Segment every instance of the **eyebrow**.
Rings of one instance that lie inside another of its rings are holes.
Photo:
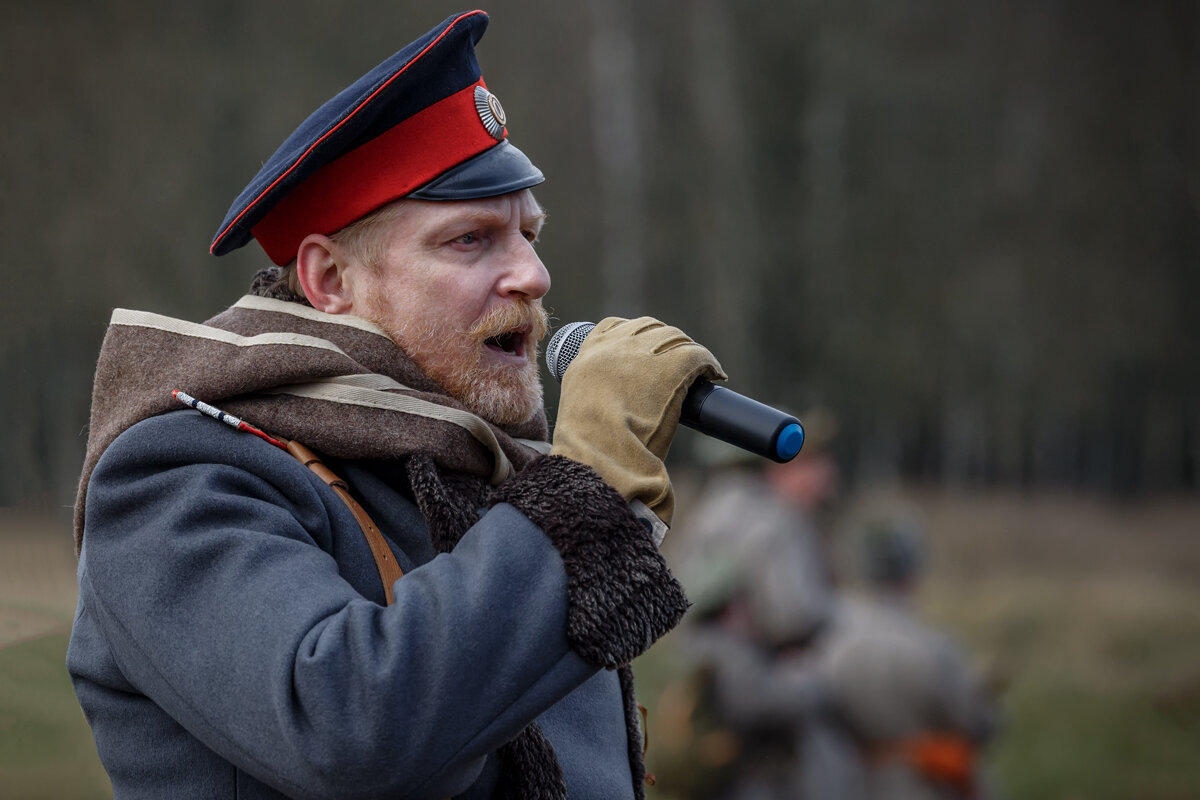
[[[447,225],[452,225],[465,223],[478,226],[501,225],[507,223],[507,215],[484,209],[480,209],[463,215],[445,223]],[[521,222],[522,226],[533,225],[539,228],[544,225],[548,215],[546,211],[539,207],[537,211],[526,218],[523,213]]]

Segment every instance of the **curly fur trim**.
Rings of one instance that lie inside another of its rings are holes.
[[[478,518],[479,509],[485,507],[488,488],[483,480],[468,475],[440,469],[432,457],[424,453],[415,453],[407,459],[406,468],[410,485],[417,503],[428,524],[431,540],[437,553],[451,552],[465,533]],[[496,752],[502,766],[501,796],[513,800],[566,800],[566,786],[561,767],[552,746],[536,722],[530,722],[516,737]]]
[[[466,532],[479,518],[479,509],[486,507],[487,485],[481,480],[469,475],[439,469],[433,458],[425,453],[416,453],[409,457],[406,466],[410,483],[417,503],[429,526],[431,542],[438,553],[449,553]]]
[[[625,500],[589,467],[561,456],[542,456],[493,492],[492,503],[508,502],[544,530],[562,556],[568,578],[568,640],[579,655],[597,666],[615,668],[628,664],[680,621],[689,604],[683,590],[672,574],[644,526],[636,519]]]
[[[416,453],[406,461],[408,478],[417,502],[429,524],[431,539],[438,552],[450,552],[475,519],[485,501],[510,503],[544,529],[563,557],[568,577],[568,638],[581,656],[598,665],[618,668],[627,732],[628,755],[636,800],[645,800],[644,736],[629,661],[677,623],[688,605],[681,588],[669,572],[648,531],[621,496],[588,467],[560,456],[539,458],[503,485],[492,490],[479,479],[440,469],[427,454]],[[501,796],[509,800],[562,800],[567,797],[565,779],[552,747],[537,723],[531,723],[496,753],[502,766]]]
[[[617,670],[624,703],[626,727],[628,732],[628,754],[633,780],[635,800],[644,800],[647,771],[644,758],[647,732],[642,728],[642,719],[635,692],[634,675],[631,666],[624,666]]]
[[[509,776],[519,776],[519,780],[508,780],[502,785],[500,793],[505,800],[564,800],[568,795],[564,776],[550,743],[536,723],[530,723],[517,738],[500,748],[498,752],[504,773]]]
[[[296,293],[289,287],[284,267],[272,266],[258,271],[255,275],[248,293],[252,295],[302,304],[308,306],[312,306],[304,295]]]

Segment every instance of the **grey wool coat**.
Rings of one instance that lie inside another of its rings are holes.
[[[147,420],[123,434],[105,454],[91,480],[90,504],[102,511],[89,515],[79,567],[80,598],[67,662],[117,798],[494,797],[503,767],[492,754],[534,720],[553,748],[571,799],[635,797],[631,755],[641,744],[631,738],[618,672],[596,663],[608,652],[621,663],[649,643],[653,628],[622,630],[597,615],[587,646],[568,640],[569,577],[554,537],[581,521],[564,518],[551,536],[516,504],[496,502],[449,553],[435,554],[425,521],[414,502],[396,487],[407,483],[394,463],[333,463],[382,530],[406,575],[395,583],[396,602],[387,608],[374,562],[356,521],[334,492],[286,452],[187,410]],[[573,472],[587,484],[585,468],[547,457],[511,480],[510,493],[519,495],[534,473]],[[625,598],[633,604],[663,602],[649,592]],[[603,499],[605,487],[595,480],[591,489]]]
[[[534,456],[501,482],[457,472],[420,452],[397,458],[324,458],[379,526],[405,575],[394,583],[395,602],[390,607],[363,532],[341,498],[286,451],[191,410],[178,410],[142,418],[106,445],[86,481],[78,578],[79,602],[66,661],[116,798],[597,798],[642,798],[644,766],[629,663],[682,618],[687,602],[645,527],[620,496],[586,466],[557,456]]]

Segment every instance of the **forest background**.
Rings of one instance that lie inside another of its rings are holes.
[[[836,415],[847,517],[883,487],[899,487],[927,509],[934,556],[926,609],[987,657],[1036,652],[1047,668],[1009,690],[1009,737],[996,757],[1011,794],[1029,797],[1194,797],[1200,777],[1172,754],[1200,744],[1200,673],[1194,669],[1200,593],[1200,15],[1197,2],[1046,2],[666,0],[496,0],[491,28],[478,47],[485,77],[508,111],[510,136],[549,176],[536,195],[551,215],[539,249],[555,280],[548,304],[558,322],[649,313],[678,325],[716,352],[738,390],[801,413],[820,406]],[[206,248],[231,201],[300,120],[345,84],[460,7],[443,2],[50,1],[3,4],[0,157],[5,288],[0,303],[0,589],[0,691],[45,680],[46,698],[0,706],[0,798],[7,779],[42,787],[72,747],[95,762],[68,701],[53,723],[38,715],[66,695],[59,654],[70,617],[70,511],[86,438],[91,377],[105,325],[114,306],[204,320],[236,300],[265,259],[255,244],[216,260]],[[1090,640],[1059,650],[1082,605],[1107,620]],[[1067,700],[1067,723],[1037,722],[1049,699]],[[701,468],[681,446],[671,456],[684,479]],[[1102,669],[1079,685],[1055,683],[1082,664]],[[50,745],[26,734],[43,726]]]

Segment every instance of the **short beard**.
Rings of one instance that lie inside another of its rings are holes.
[[[404,320],[388,320],[373,303],[369,318],[381,327],[423,372],[474,413],[499,426],[509,426],[528,422],[543,406],[543,391],[537,361],[539,342],[548,331],[548,316],[539,300],[515,300],[487,311],[468,331],[454,330],[434,322],[421,323]],[[525,325],[531,326],[531,332],[526,338],[527,364],[519,368],[498,364],[481,365],[481,357],[486,340]]]

